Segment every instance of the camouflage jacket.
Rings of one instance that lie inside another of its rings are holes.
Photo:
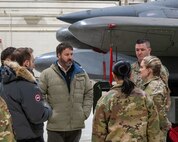
[[[140,75],[140,66],[138,62],[136,62],[131,65],[132,70],[131,71],[131,75],[130,79],[134,82],[137,87],[142,88],[142,79]]]
[[[148,142],[157,142],[161,141],[159,136],[160,130],[158,114],[153,102],[146,93],[141,90],[142,89],[135,88],[130,95],[131,96],[126,97],[121,91],[121,85],[117,84],[105,95],[100,98],[97,104],[95,113],[93,119],[92,138],[92,142]]]
[[[143,88],[146,93],[151,97],[154,102],[155,106],[156,105],[159,115],[160,123],[160,127],[163,132],[167,133],[167,132],[169,129],[171,124],[170,123],[167,117],[167,113],[166,109],[167,105],[167,99],[168,99],[167,97],[168,91],[166,87],[166,86],[161,79],[162,78],[157,77],[153,77],[153,78],[149,80],[143,84],[144,88]]]
[[[7,108],[7,106],[4,100],[0,97],[0,142],[13,142],[15,141],[12,128],[11,116]]]

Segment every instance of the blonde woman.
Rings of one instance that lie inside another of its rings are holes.
[[[156,106],[159,114],[160,125],[162,142],[166,142],[166,136],[168,131],[171,126],[171,124],[168,119],[167,116],[167,106],[169,95],[169,91],[165,84],[160,77],[160,73],[162,64],[159,58],[158,58],[154,56],[145,56],[141,62],[140,67],[140,71],[141,77],[143,81],[143,90],[149,95],[150,95]]]

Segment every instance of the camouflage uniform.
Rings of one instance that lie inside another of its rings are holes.
[[[148,94],[149,94],[152,99],[153,99],[154,103],[156,106],[159,114],[160,124],[160,128],[162,132],[161,134],[162,136],[161,138],[163,139],[160,141],[165,142],[166,140],[166,136],[169,129],[171,125],[171,124],[168,119],[167,116],[166,106],[167,104],[167,92],[168,94],[166,86],[161,79],[162,78],[157,77],[153,77],[153,78],[149,80],[145,83],[143,84],[144,88],[144,91]]]
[[[140,70],[140,66],[138,62],[136,62],[132,64],[131,80],[135,83],[136,86],[142,89],[143,89],[143,84],[142,79],[140,75],[140,71],[138,70]],[[162,65],[161,70],[160,76],[163,81],[166,85],[167,91],[167,98],[166,109],[168,112],[171,104],[170,94],[170,90],[168,86],[168,83],[169,73],[166,67]]]
[[[13,130],[12,132],[11,118],[10,114],[7,108],[7,106],[4,100],[0,97],[0,142],[12,142],[16,141],[14,139]]]
[[[100,98],[97,104],[96,109],[93,120],[92,137],[92,142],[148,142],[159,142],[160,140],[160,130],[158,114],[155,106],[154,105],[152,100],[141,89],[135,88],[132,92],[130,96],[126,97],[121,91],[121,84],[117,84],[105,95]]]
[[[132,73],[131,71],[131,77],[130,78],[135,84],[138,88],[142,88],[142,79],[140,75],[140,66],[138,62],[136,62],[131,65],[132,70],[131,68]]]

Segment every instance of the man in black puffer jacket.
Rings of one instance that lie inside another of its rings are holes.
[[[12,55],[12,60],[16,61],[17,62],[9,61],[4,61],[4,72],[2,76],[3,80],[3,97],[5,100],[11,113],[15,138],[16,138],[17,142],[44,142],[43,137],[43,122],[47,120],[51,115],[52,111],[48,104],[43,100],[41,92],[37,84],[35,77],[34,77],[32,72],[31,72],[34,66],[33,61],[34,63],[34,58],[32,54],[33,49],[29,48],[17,48]]]

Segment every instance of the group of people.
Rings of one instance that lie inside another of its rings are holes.
[[[57,61],[42,72],[38,81],[34,76],[33,70],[34,66],[34,61],[33,50],[27,47],[19,48],[9,47],[1,52],[1,63],[2,61],[0,80],[0,141],[5,142],[44,142],[43,133],[43,122],[47,121],[47,142],[79,142],[81,137],[82,130],[85,126],[84,122],[89,117],[93,103],[93,88],[91,80],[85,70],[77,63],[73,59],[73,48],[68,42],[62,42],[56,48]],[[167,133],[171,126],[167,116],[170,106],[170,91],[168,85],[168,78],[169,74],[167,69],[163,66],[159,58],[150,55],[151,49],[149,41],[144,39],[136,41],[135,50],[138,61],[131,65],[127,60],[120,60],[114,64],[112,72],[113,78],[116,83],[109,91],[98,100],[93,119],[92,134],[92,142],[129,142],[133,141],[138,142],[165,142]]]
[[[171,122],[168,120],[167,113],[170,107],[170,91],[168,85],[168,71],[162,64],[159,58],[155,56],[150,55],[151,51],[151,47],[149,41],[145,39],[141,39],[136,41],[135,48],[136,56],[138,60],[134,63],[132,65],[126,61],[122,60],[118,61],[113,67],[113,77],[116,83],[107,94],[103,95],[99,100],[97,104],[96,109],[93,120],[92,139],[93,142],[106,142],[104,141],[113,142],[166,142],[166,139],[168,131],[171,127]]]
[[[34,61],[33,50],[27,47],[19,48],[9,47],[1,52],[1,58],[2,64],[0,72],[1,73],[0,94],[0,141],[5,142],[44,142],[43,133],[43,122],[48,120],[47,124],[48,142],[79,142],[81,135],[81,129],[85,127],[84,121],[89,117],[93,102],[93,92],[92,83],[84,69],[77,63],[73,59],[73,47],[67,43],[60,43],[56,48],[56,55],[58,60],[48,68],[42,72],[38,81],[34,76],[33,70],[34,66]]]
[[[1,72],[1,90],[0,94],[2,98],[6,103],[4,103],[4,109],[7,104],[8,109],[4,110],[8,115],[4,115],[4,120],[2,119],[0,120],[3,127],[0,128],[4,130],[0,135],[0,141],[5,142],[15,142],[13,141],[22,142],[43,142],[43,122],[49,119],[52,113],[52,109],[43,98],[39,87],[37,81],[34,76],[32,70],[34,67],[34,63],[33,50],[30,48],[24,47],[26,48],[21,48],[7,47],[1,54],[1,59],[2,63]],[[0,109],[1,113],[4,111]]]

